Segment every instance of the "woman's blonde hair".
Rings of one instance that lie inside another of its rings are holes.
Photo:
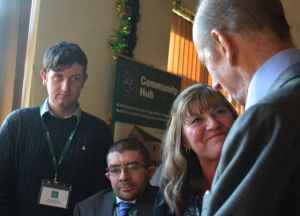
[[[201,169],[194,153],[186,153],[182,141],[182,130],[185,119],[195,105],[199,107],[199,111],[206,110],[211,107],[220,105],[228,108],[232,112],[234,119],[237,117],[237,113],[231,105],[222,94],[214,90],[209,86],[205,84],[194,84],[184,90],[178,95],[173,104],[170,113],[170,117],[163,145],[163,156],[162,175],[163,177],[162,186],[165,199],[171,211],[177,215],[182,215],[187,203],[185,195],[191,191],[191,182],[193,177],[201,175]]]

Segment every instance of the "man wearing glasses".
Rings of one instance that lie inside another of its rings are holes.
[[[94,216],[98,215],[103,216],[135,216],[144,215],[142,216],[152,215],[152,209],[157,190],[157,188],[149,185],[149,180],[151,176],[152,172],[150,164],[150,158],[149,153],[143,144],[132,138],[128,138],[119,141],[110,147],[107,157],[107,169],[106,176],[109,180],[111,184],[112,190],[110,189],[102,191],[76,205],[74,212],[74,216]]]

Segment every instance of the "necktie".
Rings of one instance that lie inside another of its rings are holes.
[[[118,216],[127,216],[130,209],[131,208],[132,208],[134,204],[133,203],[125,202],[120,202],[118,205]]]

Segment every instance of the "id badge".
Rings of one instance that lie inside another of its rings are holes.
[[[40,194],[38,201],[39,204],[49,206],[66,209],[68,208],[69,199],[72,187],[69,185],[64,184],[50,180],[42,180]]]

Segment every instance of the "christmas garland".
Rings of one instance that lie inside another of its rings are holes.
[[[112,50],[113,56],[115,58],[120,55],[124,55],[129,57],[133,57],[133,51],[136,45],[137,39],[136,30],[137,32],[137,24],[140,18],[139,11],[139,0],[116,0],[116,10],[120,21],[119,26],[114,35],[112,35],[109,41],[109,44]],[[194,17],[193,13],[188,10],[181,5],[182,0],[172,0],[173,11],[174,11],[192,22]]]
[[[136,32],[137,30],[137,24],[139,20],[139,0],[116,0],[116,8],[117,14],[120,20],[119,27],[115,34],[110,37],[109,43],[113,53],[113,57],[115,58],[119,55],[124,55],[129,57],[133,57],[133,51],[135,47],[137,40]]]

